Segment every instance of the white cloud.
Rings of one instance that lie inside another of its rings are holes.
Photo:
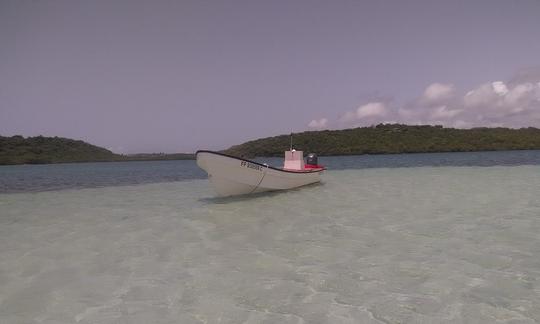
[[[508,93],[508,89],[505,83],[501,81],[496,81],[492,83],[492,86],[495,93],[501,96],[503,96],[507,94]]]
[[[378,117],[385,116],[387,112],[386,105],[380,102],[371,102],[367,104],[359,107],[356,112],[356,117],[357,119],[361,119],[369,117]]]
[[[453,85],[451,84],[433,83],[426,88],[421,98],[421,101],[428,104],[432,104],[437,103],[448,100],[452,98],[455,90]]]
[[[474,108],[476,107],[483,106],[494,103],[498,100],[500,96],[496,93],[492,84],[483,84],[477,88],[470,91],[465,95],[464,99],[464,103],[465,107],[470,107]]]
[[[387,116],[389,113],[389,109],[385,103],[376,101],[378,102],[370,102],[366,104],[362,105],[355,110],[345,112],[339,119],[343,126],[351,127],[355,127],[377,123],[380,123],[383,117]]]
[[[318,129],[322,129],[327,128],[328,123],[328,119],[326,118],[322,118],[317,120],[316,119],[312,120],[308,125],[309,128]]]
[[[523,84],[519,84],[509,91],[505,97],[505,103],[506,103],[511,106],[519,104],[520,101],[524,99],[526,100],[528,99],[528,95],[532,94],[535,89],[534,85],[530,83],[525,83]]]
[[[540,104],[537,102],[540,97],[540,85],[529,82],[520,83],[514,82],[509,86],[500,81],[484,84],[468,92],[464,97],[463,103],[470,120],[475,120],[479,121],[481,126],[502,126],[519,127],[532,125],[539,126],[540,121],[534,113],[540,110]]]
[[[507,81],[490,81],[463,92],[457,91],[453,84],[445,83],[434,83],[430,85],[415,99],[400,105],[390,105],[382,101],[372,101],[360,106],[355,110],[344,112],[339,121],[346,127],[356,127],[376,124],[391,120],[398,123],[413,124],[439,124],[449,127],[465,128],[486,126],[491,127],[501,126],[506,127],[540,127],[540,68],[536,70],[521,72],[514,77]]]

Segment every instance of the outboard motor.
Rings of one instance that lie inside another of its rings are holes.
[[[306,160],[306,164],[311,165],[318,165],[318,158],[316,154],[314,153],[309,153],[307,156]]]
[[[317,155],[313,153],[309,153],[307,157],[306,156],[306,161],[305,168],[308,169],[325,169],[324,166],[318,165],[318,159]]]

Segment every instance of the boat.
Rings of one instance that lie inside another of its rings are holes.
[[[269,191],[284,190],[296,188],[319,182],[321,181],[321,175],[326,168],[318,164],[317,157],[315,154],[309,154],[307,158],[307,163],[304,163],[303,152],[292,149],[285,152],[285,158],[283,168],[273,167],[265,164],[242,158],[213,151],[203,150],[196,151],[196,157],[197,165],[202,169],[207,172],[209,180],[217,195],[221,197],[251,194]]]

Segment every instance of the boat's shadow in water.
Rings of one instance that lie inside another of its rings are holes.
[[[210,197],[200,198],[199,201],[207,203],[218,204],[225,204],[243,201],[254,200],[263,198],[267,197],[271,197],[283,195],[304,190],[308,190],[316,188],[325,185],[321,181],[316,183],[310,184],[303,186],[291,189],[285,190],[269,191],[265,192],[251,194],[247,194],[235,196],[223,197]]]

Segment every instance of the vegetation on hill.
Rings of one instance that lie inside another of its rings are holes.
[[[6,137],[0,136],[0,165],[13,164],[37,164],[56,163],[79,162],[131,161],[193,159],[194,154],[148,154],[122,155],[116,154],[104,148],[89,144],[83,141],[57,137],[45,137],[41,136],[24,138],[24,137],[18,135],[10,137]]]
[[[35,164],[50,163],[73,162],[100,161],[110,161],[115,160],[116,154],[106,149],[83,142],[83,141],[57,137],[45,137],[41,136],[25,138],[21,136],[4,137],[0,136],[0,164]]]
[[[389,154],[398,153],[449,152],[540,149],[540,129],[532,128],[511,129],[507,128],[486,128],[458,129],[424,125],[412,126],[397,124],[381,124],[376,126],[341,130],[310,131],[293,134],[294,147],[305,152],[313,152],[324,155]],[[4,137],[0,136],[0,164],[32,164],[78,162],[120,161],[169,160],[194,159],[194,154],[146,154],[120,155],[103,148],[78,140],[56,137],[45,137],[41,136],[25,138],[21,136]],[[231,155],[244,157],[267,156],[282,156],[284,151],[290,148],[290,135],[282,135],[250,141],[222,151]]]
[[[311,131],[293,134],[293,140],[294,148],[308,152],[314,152],[320,155],[392,154],[397,153],[449,152],[540,149],[540,129],[532,128],[511,129],[507,128],[484,128],[462,129],[447,128],[426,125],[412,126],[397,124],[381,124],[377,126],[338,130]],[[259,139],[234,146],[223,152],[227,154],[244,157],[265,156],[282,156],[284,151],[290,148],[290,135],[281,135],[273,137]]]

